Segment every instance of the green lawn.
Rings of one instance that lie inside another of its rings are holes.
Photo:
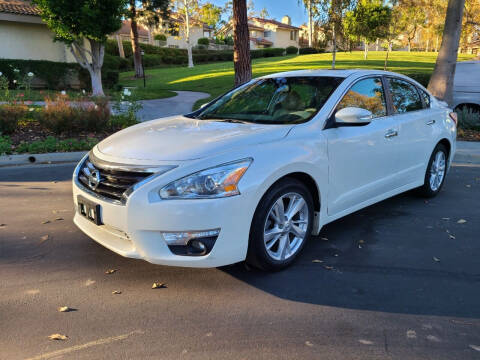
[[[207,92],[213,98],[225,92],[233,86],[233,62],[219,62],[197,65],[191,69],[184,67],[172,67],[146,70],[147,78],[147,87],[143,89],[143,80],[132,79],[133,72],[122,73],[120,79],[121,85],[138,87],[137,94],[140,98],[149,99],[162,97],[165,90],[185,90]],[[325,54],[295,55],[281,57],[253,59],[253,76],[255,77],[277,72],[306,69],[330,69],[332,54],[326,52]],[[437,53],[413,52],[392,52],[389,57],[388,70],[408,74],[430,74],[433,70]],[[369,69],[383,69],[385,52],[370,51],[367,60],[363,60],[363,52],[343,53],[337,53],[336,69],[360,68]],[[459,61],[470,59],[475,55],[459,54]],[[210,99],[204,99],[195,105],[197,106]]]

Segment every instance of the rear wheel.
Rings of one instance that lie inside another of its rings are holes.
[[[247,258],[247,263],[260,269],[273,271],[280,270],[290,265],[298,256],[311,234],[313,219],[313,201],[310,193],[304,184],[297,180],[286,178],[273,185],[263,197],[258,206],[252,221]]]
[[[418,189],[421,195],[427,197],[433,197],[437,195],[440,191],[443,186],[445,179],[448,160],[448,152],[446,148],[443,144],[438,144],[435,148],[430,158],[427,168],[424,180],[424,185]]]

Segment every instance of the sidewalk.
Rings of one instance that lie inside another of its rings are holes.
[[[461,163],[467,163],[480,164],[480,142],[457,141],[457,146],[455,155],[454,162]]]

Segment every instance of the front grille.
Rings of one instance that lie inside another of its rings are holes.
[[[103,197],[114,200],[121,201],[122,199],[122,195],[132,186],[138,182],[153,174],[152,172],[128,171],[123,170],[107,169],[94,164],[88,157],[78,173],[78,181],[89,190]]]

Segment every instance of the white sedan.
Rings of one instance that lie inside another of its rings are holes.
[[[321,71],[314,70],[275,74],[255,79],[223,95],[193,113],[141,123],[121,131],[100,142],[79,163],[73,176],[73,191],[76,213],[74,220],[78,227],[94,240],[122,256],[142,259],[157,264],[196,267],[215,267],[243,261],[264,270],[280,270],[295,260],[310,237],[319,233],[324,225],[374,203],[414,188],[427,197],[436,196],[441,189],[455,150],[456,116],[451,110],[431,96],[424,87],[407,77],[395,73],[369,70]]]

